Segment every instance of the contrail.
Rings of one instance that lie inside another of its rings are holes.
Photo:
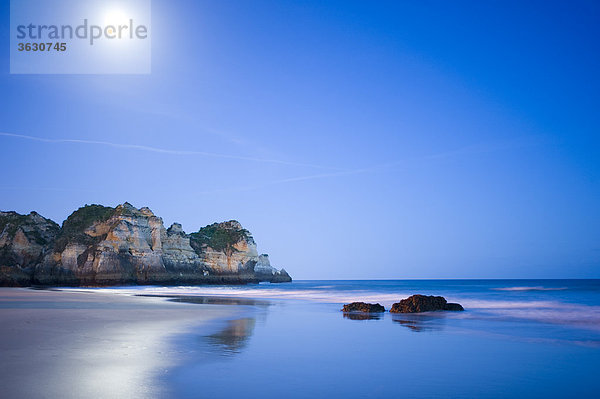
[[[131,149],[175,155],[196,155],[259,162],[308,167],[333,170],[333,172],[317,174],[305,175],[270,181],[251,186],[226,188],[200,192],[197,194],[208,194],[252,191],[275,185],[295,182],[354,175],[390,169],[399,165],[414,162],[438,160],[460,156],[478,154],[506,150],[518,147],[523,147],[526,139],[530,139],[537,136],[518,137],[508,140],[475,144],[444,152],[392,161],[356,169],[344,169],[310,164],[296,163],[278,160],[255,158],[196,151],[187,151],[171,150],[141,145],[123,144],[101,141],[70,139],[51,139],[8,133],[0,132],[0,136],[14,137],[36,141],[54,143],[77,143],[103,145],[118,148]]]
[[[317,174],[294,177],[271,181],[256,185],[243,187],[218,189],[200,192],[197,194],[210,194],[228,192],[241,192],[257,190],[263,188],[274,185],[289,183],[294,182],[336,177],[346,176],[360,174],[375,171],[381,169],[386,169],[406,161],[397,161],[358,169],[350,170],[345,170],[337,172]]]
[[[201,156],[217,158],[238,160],[265,163],[269,163],[293,166],[308,167],[329,170],[343,171],[345,169],[319,165],[293,162],[281,160],[249,157],[200,151],[172,150],[142,145],[132,144],[123,144],[104,141],[73,139],[54,139],[32,136],[10,133],[0,132],[0,136],[11,137],[47,143],[71,143],[93,145],[99,145],[123,149],[128,149],[173,155],[182,155]]]
[[[530,139],[537,136],[528,136],[524,137],[519,137],[509,140],[500,141],[475,144],[444,152],[392,161],[358,169],[348,170],[343,170],[336,172],[307,175],[288,178],[270,181],[251,186],[232,188],[217,189],[198,193],[199,194],[210,194],[228,192],[241,192],[257,190],[270,186],[294,182],[344,176],[354,175],[390,169],[397,166],[413,162],[437,160],[467,155],[495,152],[519,147],[523,147],[526,139]]]

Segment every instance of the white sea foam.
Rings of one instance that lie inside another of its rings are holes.
[[[413,294],[412,292],[380,292],[365,290],[341,290],[326,289],[322,286],[308,289],[287,289],[256,286],[251,287],[229,286],[188,286],[166,287],[146,286],[144,287],[128,287],[93,289],[95,291],[133,295],[141,294],[158,295],[215,296],[281,300],[302,300],[323,303],[341,304],[357,301],[373,303],[379,303],[389,309],[392,304]],[[592,306],[580,304],[573,304],[550,300],[546,301],[538,300],[503,300],[477,299],[465,296],[446,296],[448,301],[461,303],[468,312],[455,315],[455,317],[473,318],[526,320],[554,324],[567,325],[586,328],[600,331],[600,306]],[[90,290],[83,288],[75,288],[74,290]]]
[[[600,331],[600,306],[594,306],[579,304],[564,303],[557,301],[513,301],[491,300],[474,300],[466,299],[462,303],[465,308],[469,309],[473,309],[487,316],[514,319],[519,319],[554,324],[576,326]]]
[[[413,294],[407,292],[387,293],[380,293],[372,291],[356,290],[337,291],[324,289],[315,289],[320,287],[316,287],[312,289],[282,289],[272,288],[264,289],[260,287],[250,288],[235,286],[187,286],[165,287],[146,286],[144,287],[127,287],[92,289],[108,293],[114,293],[132,295],[146,294],[153,295],[179,295],[202,296],[217,296],[271,299],[305,300],[314,302],[339,304],[357,301],[376,302],[388,307],[402,299]],[[85,288],[74,288],[69,290],[90,290]]]
[[[554,287],[532,286],[524,286],[522,287],[508,287],[492,288],[493,290],[502,291],[559,291],[566,290],[569,288],[565,287]]]

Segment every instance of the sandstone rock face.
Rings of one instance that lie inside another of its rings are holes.
[[[58,225],[52,221],[44,218],[35,212],[32,212],[28,215],[21,215],[14,212],[0,212],[0,286],[25,286],[30,284],[31,276],[36,265],[40,263],[47,252],[49,246],[55,239],[60,229]]]
[[[60,229],[55,223],[42,218],[35,223],[37,230],[44,231],[46,239],[36,247],[30,241],[21,243],[22,236],[13,232],[10,240],[11,248],[22,248],[18,250],[11,249],[11,253],[31,252],[27,266],[28,284],[57,285],[174,284],[241,283],[264,281],[279,282],[292,281],[284,270],[279,271],[273,268],[259,256],[254,239],[237,221],[231,221],[207,226],[192,234],[186,234],[177,222],[165,230],[162,219],[158,217],[148,208],[137,209],[128,203],[113,208],[96,205],[85,206],[71,214]],[[23,264],[8,257],[2,266],[9,269],[9,275],[23,268]],[[9,278],[0,276],[0,284],[14,285]],[[259,264],[259,271],[254,269]]]
[[[354,302],[349,304],[344,305],[342,311],[345,312],[359,312],[374,313],[385,312],[385,307],[379,304],[380,303],[374,304],[367,303],[361,302]]]
[[[448,303],[444,297],[438,296],[434,296],[414,295],[410,297],[393,304],[390,310],[391,313],[414,313],[445,310],[456,311],[461,311],[465,309],[461,305],[454,303]]]
[[[257,262],[254,267],[255,272],[262,280],[274,282],[287,282],[291,281],[291,278],[285,269],[278,270],[272,267],[267,254],[260,254],[258,258]]]

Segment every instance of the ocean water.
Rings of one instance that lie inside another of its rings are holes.
[[[226,286],[192,287],[141,287],[133,290],[137,294],[173,296],[172,300],[202,303],[223,303],[238,307],[237,317],[173,338],[173,344],[181,354],[182,363],[160,376],[175,398],[281,398],[600,398],[600,280],[405,280],[400,281],[300,281],[287,284],[264,284],[238,287]],[[372,318],[350,317],[340,312],[341,304],[358,300],[381,303],[387,309],[395,302],[412,294],[441,295],[464,306],[465,312],[437,312],[418,314],[383,314]]]

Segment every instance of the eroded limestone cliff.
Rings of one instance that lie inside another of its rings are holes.
[[[21,215],[14,212],[0,212],[0,285],[9,286],[16,286],[29,285],[36,266],[42,263],[44,258],[59,232],[59,225],[48,219],[44,218],[35,212],[25,215]]]
[[[145,207],[138,210],[127,202],[114,208],[97,205],[88,205],[77,210],[64,221],[62,227],[34,212],[24,216],[13,212],[0,212],[0,285],[101,285],[138,284],[232,284],[264,281],[277,282],[292,281],[285,270],[277,270],[271,266],[267,255],[259,255],[253,236],[236,221],[231,221],[209,225],[192,234],[185,234],[181,225],[176,223],[166,229],[161,218]]]

